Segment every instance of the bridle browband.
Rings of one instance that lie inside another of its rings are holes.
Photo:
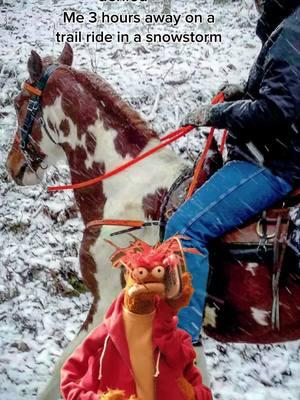
[[[38,82],[32,85],[25,81],[23,88],[32,94],[27,107],[27,111],[23,125],[20,129],[20,148],[25,156],[27,158],[33,155],[35,156],[33,161],[38,162],[44,161],[41,157],[30,143],[30,139],[32,134],[32,130],[34,122],[38,114],[41,109],[41,98],[44,90],[49,79],[52,74],[59,66],[58,64],[49,65]],[[52,142],[55,143],[55,142],[46,129],[44,129]]]

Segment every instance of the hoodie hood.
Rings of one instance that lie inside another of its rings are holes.
[[[124,325],[122,314],[125,294],[123,290],[112,304],[106,314],[103,323],[107,330],[109,336],[114,343],[115,347],[117,348],[123,359],[127,364],[127,365],[131,370],[130,362],[130,358],[128,346],[127,341],[125,336]]]
[[[280,25],[283,20],[293,13],[298,6],[300,6],[300,0],[265,0],[263,7],[263,12],[257,24],[256,32],[258,36],[264,44],[266,42],[274,30]]]

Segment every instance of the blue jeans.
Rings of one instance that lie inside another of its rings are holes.
[[[236,227],[244,223],[249,219],[281,199],[292,190],[292,186],[281,178],[274,175],[266,168],[243,161],[231,161],[218,171],[186,202],[176,211],[167,224],[165,238],[166,239],[176,234],[186,235],[190,240],[184,240],[184,246],[197,248],[201,253],[201,255],[186,253],[186,260],[189,271],[192,275],[195,292],[188,307],[179,312],[179,326],[190,334],[194,342],[198,341],[201,328],[204,309],[209,268],[207,245],[210,240],[221,236]]]

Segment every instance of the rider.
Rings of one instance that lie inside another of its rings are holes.
[[[186,254],[187,264],[192,275],[195,292],[189,307],[182,310],[179,317],[179,325],[191,334],[194,343],[198,342],[204,307],[209,266],[207,245],[210,240],[219,237],[238,226],[284,197],[295,187],[300,185],[300,0],[255,0],[261,15],[257,25],[257,34],[262,41],[262,49],[252,69],[246,86],[243,90],[232,85],[224,86],[225,103],[214,105],[202,105],[185,118],[183,125],[210,126],[229,129],[228,142],[228,162],[186,202],[181,206],[168,222],[166,229],[166,238],[178,233],[188,237],[184,242],[185,247],[196,247],[203,255]]]

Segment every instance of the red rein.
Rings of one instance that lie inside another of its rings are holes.
[[[98,183],[103,181],[127,169],[133,165],[139,162],[165,147],[171,143],[184,136],[190,132],[196,127],[193,126],[184,126],[160,139],[162,143],[145,152],[141,154],[135,158],[121,165],[110,171],[95,178],[84,181],[79,183],[59,186],[54,186],[48,187],[48,191],[58,191],[71,190],[82,189]],[[224,97],[223,93],[220,93],[212,100],[212,104],[216,104],[224,101]],[[208,142],[202,156],[204,161],[210,146],[208,148]],[[209,137],[214,135],[214,128],[212,128]]]

